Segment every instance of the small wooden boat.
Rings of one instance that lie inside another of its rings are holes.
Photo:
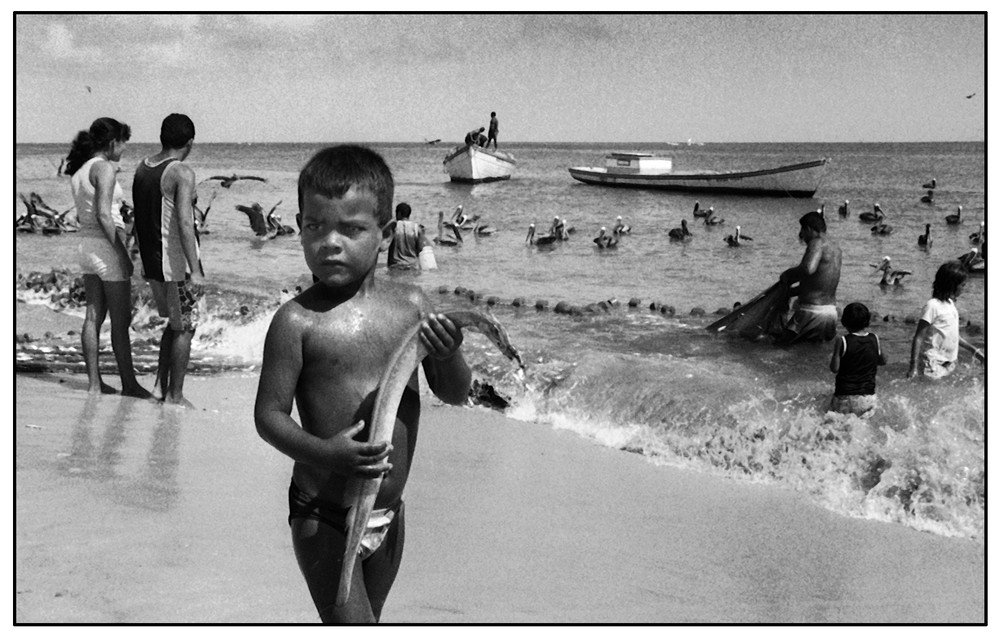
[[[516,164],[515,158],[510,154],[473,145],[462,145],[451,150],[443,162],[444,168],[453,182],[475,183],[505,180],[510,179]]]
[[[626,153],[616,152],[606,156],[604,167],[573,167],[568,169],[571,176],[575,179],[588,184],[606,186],[671,190],[805,198],[812,197],[820,186],[829,158],[766,169],[722,172],[705,171],[687,172],[674,172],[672,158],[637,152]]]

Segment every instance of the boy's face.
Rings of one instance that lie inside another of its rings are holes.
[[[329,198],[311,191],[304,192],[301,216],[301,239],[306,263],[312,273],[323,283],[334,288],[346,286],[363,279],[375,269],[380,251],[386,249],[391,239],[378,224],[376,215],[377,199],[368,190],[351,187],[342,198]]]

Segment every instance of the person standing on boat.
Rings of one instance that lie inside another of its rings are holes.
[[[481,127],[468,132],[464,141],[466,145],[473,146],[483,146],[483,143],[486,138],[482,135],[485,130],[485,127]]]
[[[776,340],[780,344],[789,344],[804,341],[824,341],[833,339],[836,335],[839,315],[836,308],[836,292],[841,273],[842,251],[838,244],[827,237],[824,216],[816,210],[801,217],[799,237],[807,246],[800,264],[784,271],[780,276],[780,282],[790,287],[788,296],[797,298],[790,317],[784,322],[782,335]]]
[[[491,112],[491,117],[489,125],[487,143],[483,146],[487,149],[491,140],[495,151],[497,148],[497,136],[499,129],[498,120],[496,116],[496,112]]]
[[[387,263],[388,267],[394,269],[414,269],[419,268],[419,254],[428,245],[422,225],[410,220],[411,208],[407,203],[401,202],[396,206],[395,213],[396,218],[393,238],[388,250]]]

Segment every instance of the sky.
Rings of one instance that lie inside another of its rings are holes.
[[[17,14],[14,19],[15,61],[14,101],[16,142],[66,142],[97,117],[110,116],[130,124],[134,142],[156,142],[162,118],[170,112],[185,112],[195,121],[198,142],[383,142],[460,141],[468,130],[488,125],[491,110],[497,112],[503,142],[816,142],[981,141],[985,139],[986,20],[983,14],[644,14],[421,14],[261,15],[180,14],[131,15]]]

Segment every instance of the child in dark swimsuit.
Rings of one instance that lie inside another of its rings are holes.
[[[391,442],[367,443],[364,431],[370,420],[379,381],[397,346],[417,322],[428,357],[423,360],[424,374],[433,393],[448,404],[465,404],[472,376],[461,352],[462,332],[444,315],[437,314],[420,287],[374,276],[380,252],[387,249],[392,239],[393,178],[383,159],[370,149],[354,146],[337,146],[319,151],[300,173],[298,187],[301,239],[305,260],[316,283],[277,310],[267,334],[255,408],[256,429],[263,439],[295,461],[289,493],[289,519],[296,558],[323,623],[377,622],[401,561],[404,538],[404,509],[402,497],[416,443],[420,409],[417,372],[413,373],[397,414]],[[346,491],[350,478],[374,478],[384,475],[353,571],[349,599],[340,607],[336,602],[346,544],[344,516],[352,502]],[[290,416],[295,403],[302,426]]]
[[[877,367],[887,364],[887,357],[881,350],[878,338],[875,334],[868,331],[870,320],[870,312],[866,306],[857,302],[847,304],[842,314],[841,321],[848,333],[835,341],[829,369],[836,374],[835,392],[831,402],[831,410],[840,413],[849,413],[868,418],[878,405],[875,393]]]

